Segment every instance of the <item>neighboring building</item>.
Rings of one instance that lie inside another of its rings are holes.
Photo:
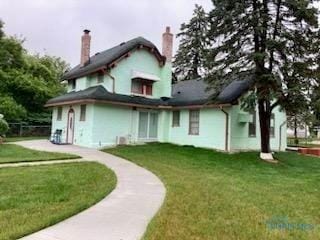
[[[62,142],[84,146],[97,148],[119,144],[131,144],[156,141],[167,142],[184,145],[189,145],[229,151],[259,149],[260,145],[259,121],[257,112],[249,113],[241,110],[239,98],[250,89],[250,80],[235,80],[218,94],[213,90],[207,91],[207,85],[202,79],[196,80],[183,81],[172,85],[172,52],[173,36],[168,26],[163,36],[162,55],[154,44],[141,37],[136,38],[90,57],[90,38],[89,31],[85,30],[82,39],[81,63],[63,76],[68,83],[68,93],[64,95],[49,100],[46,106],[53,108],[52,128],[53,134],[57,130],[62,133],[61,138]],[[271,123],[271,146],[273,150],[284,150],[286,146],[286,114],[275,108]]]

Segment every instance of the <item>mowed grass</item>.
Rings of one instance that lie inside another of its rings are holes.
[[[152,171],[162,180],[166,187],[167,193],[164,205],[149,225],[144,239],[171,240],[216,240],[249,239],[320,239],[320,158],[302,156],[295,153],[280,153],[275,156],[280,160],[280,164],[272,164],[264,162],[258,159],[258,153],[254,152],[227,154],[199,148],[177,146],[169,144],[149,144],[138,146],[125,146],[104,150],[110,153],[130,160]],[[280,223],[303,224],[308,227],[301,229],[301,225],[296,225],[291,230],[283,228],[273,229],[274,225],[268,225],[270,220],[272,224],[275,218],[280,219]]]
[[[42,151],[38,151],[30,149],[24,148],[24,147],[12,144],[1,144],[0,147],[0,164],[3,163],[27,162],[32,161],[39,161],[56,160],[60,160],[71,159],[80,158],[79,156],[71,154],[61,153],[48,152]]]
[[[16,239],[54,224],[75,214],[87,208],[100,200],[114,189],[116,182],[116,177],[112,171],[99,163],[87,162],[83,163],[69,163],[28,167],[6,168],[0,169],[0,240]]]
[[[12,142],[22,141],[31,140],[47,139],[49,139],[49,136],[32,136],[28,137],[8,137],[4,138],[4,142],[9,142],[7,143]]]

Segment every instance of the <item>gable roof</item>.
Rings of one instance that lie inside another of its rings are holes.
[[[47,102],[46,106],[53,106],[82,101],[101,101],[116,104],[128,104],[137,106],[154,107],[164,106],[165,107],[176,107],[201,105],[210,104],[232,104],[250,88],[250,80],[236,80],[232,82],[219,93],[212,89],[208,91],[208,85],[202,78],[197,80],[182,81],[172,85],[172,98],[165,98],[155,99],[139,96],[118,94],[107,91],[104,87],[100,85],[88,88],[87,89],[75,92],[70,92],[64,95],[51,99]],[[216,97],[212,99],[212,96],[218,96]]]
[[[63,75],[62,79],[67,80],[76,78],[84,76],[91,73],[107,67],[114,62],[134,49],[141,47],[147,48],[152,51],[152,55],[153,53],[161,64],[165,62],[165,57],[161,55],[159,51],[155,45],[151,42],[142,37],[138,37],[128,41],[121,44],[94,55],[90,57],[89,61],[82,66],[80,64],[75,67]]]

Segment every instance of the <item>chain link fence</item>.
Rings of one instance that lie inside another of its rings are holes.
[[[51,132],[51,125],[30,125],[23,123],[9,123],[9,126],[10,128],[6,135],[8,137],[22,137],[41,136],[50,136]]]

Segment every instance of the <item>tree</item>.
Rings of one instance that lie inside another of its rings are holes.
[[[44,104],[51,98],[65,91],[60,82],[61,76],[68,68],[68,64],[58,57],[47,56],[31,55],[22,47],[23,40],[12,37],[2,36],[0,39],[0,112],[6,116],[6,121],[13,122],[24,120],[33,122],[37,122],[37,117],[39,118],[39,122],[43,122],[43,119],[48,119],[49,111],[44,108]],[[1,32],[1,23],[0,30]]]
[[[207,14],[201,6],[195,5],[193,16],[189,22],[181,25],[180,31],[177,35],[178,38],[180,38],[180,42],[178,50],[174,58],[173,65],[175,69],[175,73],[178,77],[178,79],[183,80],[196,79],[202,76],[203,68],[204,70],[205,53],[208,46],[207,36],[208,24],[208,18]]]
[[[237,78],[250,78],[252,83],[252,89],[250,98],[254,97],[258,107],[261,137],[261,153],[267,153],[268,157],[272,158],[270,147],[270,119],[272,111],[278,104],[286,108],[293,107],[294,96],[302,91],[307,94],[310,86],[319,80],[317,74],[315,56],[319,50],[318,15],[317,9],[311,5],[315,1],[307,0],[246,0],[242,1],[224,0],[213,0],[214,8],[210,13],[210,29],[208,36],[212,42],[213,46],[210,50],[207,61],[207,79],[211,85],[220,87]]]

